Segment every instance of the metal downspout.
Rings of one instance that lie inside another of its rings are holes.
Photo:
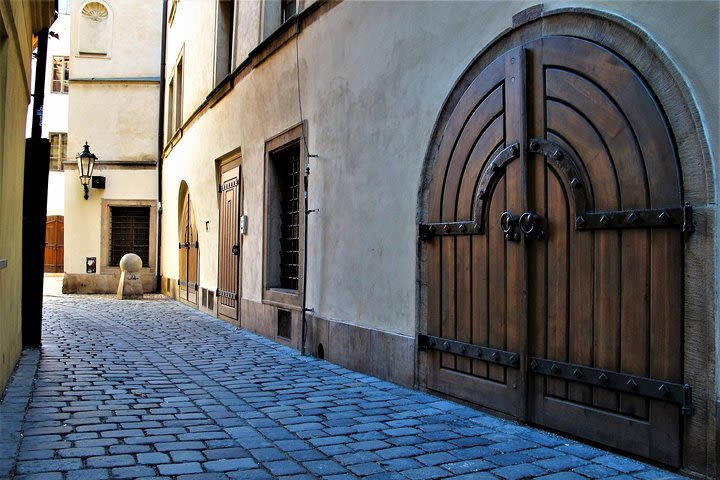
[[[162,184],[163,162],[163,152],[164,113],[165,78],[166,58],[167,13],[168,0],[163,0],[161,47],[160,79],[159,102],[158,139],[158,203],[161,207],[158,209],[157,232],[157,259],[156,263],[157,267],[157,292],[162,293],[161,283],[162,279],[161,263],[162,255]]]

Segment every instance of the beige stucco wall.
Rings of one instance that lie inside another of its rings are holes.
[[[106,176],[106,190],[90,189],[88,201],[83,198],[83,190],[77,175],[77,167],[68,167],[65,173],[65,227],[64,267],[66,273],[84,274],[86,257],[96,257],[98,262],[98,274],[100,270],[101,248],[101,205],[103,199],[140,200],[157,200],[157,175],[154,169],[121,169],[106,167],[97,167],[93,175]],[[150,251],[151,257],[155,253]]]
[[[98,157],[99,161],[157,161],[158,100],[159,90],[159,83],[75,83],[71,72],[71,84],[68,147],[68,160],[74,160],[75,154],[80,153],[86,140],[89,144],[92,152]]]
[[[309,151],[320,156],[311,160],[310,207],[321,209],[309,220],[308,305],[323,317],[409,335],[415,333],[416,227],[417,191],[430,134],[441,107],[458,76],[482,49],[513,22],[511,17],[534,2],[447,2],[349,2],[342,3],[304,30],[299,41],[302,103],[308,126]],[[192,125],[168,157],[164,176],[163,273],[177,279],[177,194],[181,179],[188,183],[200,225],[209,220],[209,231],[200,231],[201,264],[200,285],[209,288],[216,287],[217,203],[213,160],[239,146],[243,151],[244,211],[249,215],[250,232],[244,239],[242,283],[243,298],[261,300],[262,256],[263,156],[264,140],[299,122],[295,61],[295,41],[291,41],[242,80],[223,100]],[[716,3],[549,2],[545,10],[570,6],[590,6],[623,16],[647,31],[677,64],[693,90],[716,153],[718,138],[718,7]],[[187,64],[187,90],[199,93],[188,97],[185,111],[192,111],[207,94],[199,94],[208,79]],[[195,25],[186,24],[182,40],[186,50],[198,53],[196,41],[207,20],[200,18]],[[168,44],[182,43],[175,37]]]
[[[87,58],[94,61],[71,61],[71,78],[115,77],[119,74],[130,77],[155,77],[159,76],[161,42],[160,37],[162,6],[162,1],[130,0],[100,0],[109,8],[109,21],[112,27],[112,39],[110,51],[107,57],[100,59],[74,56],[77,58]],[[72,22],[71,51],[75,56],[78,51],[78,14],[89,0],[72,0]]]
[[[2,108],[0,116],[0,259],[7,260],[7,268],[0,268],[0,393],[13,369],[21,351],[22,236],[22,210],[26,117],[31,85],[30,79],[32,20],[29,3],[13,2],[3,2],[0,6],[0,104]],[[49,14],[45,26],[50,24]],[[12,18],[15,25],[9,24]]]
[[[158,201],[157,171],[158,112],[162,13],[162,2],[149,2],[142,0],[108,0],[103,2],[109,8],[112,31],[111,50],[106,58],[78,55],[78,38],[75,29],[71,38],[71,77],[68,131],[68,155],[73,164],[75,155],[81,152],[85,141],[90,145],[90,149],[98,158],[93,175],[106,177],[106,189],[90,189],[90,198],[85,201],[76,166],[66,165],[64,184],[65,192],[65,273],[70,274],[85,274],[85,257],[97,257],[99,274],[101,269],[102,225],[102,200],[137,200]],[[77,25],[79,13],[86,1],[73,0],[73,28]]]

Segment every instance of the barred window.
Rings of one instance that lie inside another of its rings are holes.
[[[68,93],[69,89],[69,57],[61,56],[53,56],[52,79],[52,84],[51,93]]]
[[[299,144],[273,155],[272,160],[275,164],[276,168],[280,199],[280,233],[279,246],[280,287],[293,290],[298,290],[298,272],[300,245],[300,185],[299,162]]]
[[[50,170],[55,171],[63,171],[63,162],[67,160],[67,133],[53,133],[49,133],[50,147]]]
[[[303,278],[304,273],[303,242],[305,223],[304,201],[305,191],[305,182],[302,159],[306,158],[303,140],[304,124],[299,124],[266,141],[265,212],[264,266],[263,271],[264,283],[263,300],[278,305],[300,307],[302,300]]]
[[[110,266],[118,266],[122,256],[128,253],[136,253],[142,260],[144,268],[149,265],[150,224],[149,220],[150,216],[150,207],[111,207],[110,264]]]

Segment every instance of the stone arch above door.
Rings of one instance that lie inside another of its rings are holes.
[[[714,459],[716,440],[706,427],[712,424],[715,405],[715,300],[713,286],[716,282],[714,246],[715,236],[713,165],[697,106],[693,103],[693,95],[675,66],[647,32],[623,19],[606,13],[582,9],[566,9],[547,12],[534,8],[517,15],[514,28],[501,35],[475,59],[462,75],[449,95],[439,116],[428,148],[419,193],[419,223],[428,222],[431,180],[446,123],[464,94],[481,72],[504,53],[538,39],[554,36],[569,36],[587,39],[614,52],[630,64],[653,92],[672,131],[682,176],[680,186],[684,199],[694,207],[697,232],[686,239],[684,249],[684,328],[685,350],[683,361],[685,380],[693,384],[695,415],[686,418],[683,434],[683,466],[691,470],[712,475],[716,467]],[[427,332],[428,297],[427,286],[427,246],[420,242],[418,253],[419,288],[418,303],[419,332]],[[425,371],[425,356],[419,355],[420,372]],[[426,379],[420,378],[418,383],[425,384]]]

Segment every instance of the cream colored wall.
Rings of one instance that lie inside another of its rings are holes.
[[[0,391],[1,393],[19,357],[22,343],[21,334],[22,254],[22,212],[26,114],[30,96],[31,22],[29,4],[20,2],[3,2],[0,6],[0,104],[2,108],[0,115],[0,259],[7,260],[7,268],[0,268]],[[9,24],[10,19],[14,19],[14,25]]]
[[[157,151],[158,105],[159,84],[95,83],[76,83],[71,80],[71,86],[68,147],[69,156],[72,160],[75,154],[80,153],[86,140],[89,144],[92,152],[102,161],[157,161]]]
[[[308,305],[323,317],[409,335],[415,334],[416,228],[417,191],[430,134],[442,105],[457,78],[481,49],[512,24],[512,16],[536,2],[477,2],[448,4],[440,2],[349,2],[341,3],[306,29],[299,38],[302,105],[308,123],[309,151],[320,156],[311,160],[310,207],[321,209],[309,220]],[[252,71],[224,99],[194,124],[168,156],[163,181],[165,213],[163,220],[163,272],[177,278],[177,193],[181,179],[188,183],[199,223],[210,220],[209,232],[200,231],[201,262],[199,283],[206,288],[216,288],[217,202],[213,160],[239,146],[242,150],[244,210],[249,216],[250,232],[243,240],[242,297],[257,301],[261,299],[262,253],[263,157],[264,140],[299,122],[295,61],[295,45],[293,40]],[[589,6],[617,13],[642,26],[674,58],[693,89],[717,153],[718,110],[717,3],[666,2],[649,4],[634,2],[557,2],[546,4],[546,10],[568,6]],[[205,17],[184,24],[185,51],[199,52],[195,42],[207,22]],[[201,85],[189,85],[198,78],[188,65],[188,88],[200,92]]]
[[[95,168],[94,175],[106,176],[106,190],[90,189],[88,201],[83,198],[83,189],[79,181],[76,168],[70,167],[65,170],[65,226],[64,267],[66,273],[84,274],[86,270],[85,262],[87,257],[97,257],[99,273],[101,254],[101,199],[144,200],[157,200],[157,175],[155,170],[121,169],[106,167]]]
[[[106,176],[106,190],[90,189],[90,199],[85,200],[76,167],[66,168],[64,184],[65,192],[65,272],[71,274],[85,274],[85,257],[94,256],[101,262],[101,199],[137,200],[157,200],[158,196],[156,163],[157,158],[160,55],[162,18],[162,2],[139,0],[104,0],[110,9],[113,25],[112,49],[108,58],[96,58],[77,55],[77,37],[73,34],[71,45],[71,71],[68,148],[70,159],[80,152],[85,141],[98,159],[93,176]],[[77,15],[86,1],[73,0],[73,27],[77,24]],[[128,165],[102,165],[102,162],[132,162]],[[158,79],[140,83],[131,79]],[[132,165],[143,161],[147,166]],[[86,81],[90,77],[101,81]]]
[[[100,0],[109,7],[113,35],[111,49],[107,58],[74,57],[87,59],[91,61],[71,61],[71,74],[72,78],[109,77],[159,77],[160,63],[159,61],[161,46],[160,37],[161,27],[162,1],[132,0]],[[78,51],[78,31],[77,26],[79,13],[88,0],[72,0],[72,22],[71,51],[75,56]]]
[[[247,57],[249,52],[257,45],[260,38],[260,19],[262,4],[262,0],[247,0],[236,3],[237,12],[237,16],[235,44],[236,65],[240,63]]]
[[[205,0],[193,1],[184,0],[179,2],[172,24],[168,28],[167,38],[166,71],[166,84],[171,76],[179,55],[184,47],[184,79],[183,118],[186,119],[202,102],[213,87],[214,67],[215,17],[215,2]],[[194,38],[186,40],[188,32],[195,32]]]

